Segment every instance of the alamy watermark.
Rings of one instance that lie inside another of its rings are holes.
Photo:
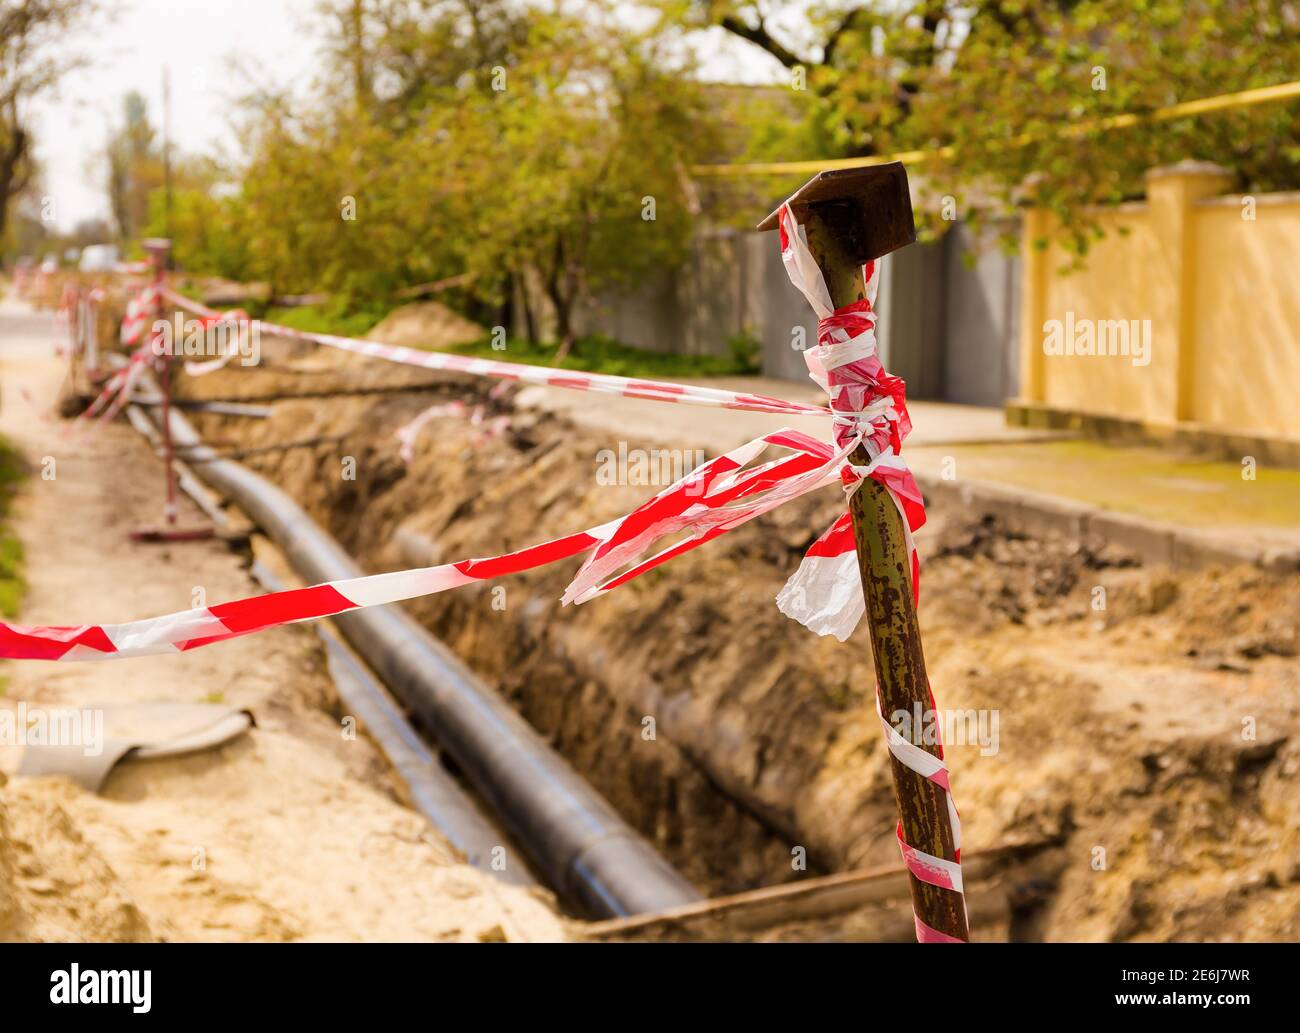
[[[51,974],[49,999],[52,1004],[69,1004],[73,1005],[100,1004],[130,1006],[133,1013],[146,1015],[151,1009],[151,970],[117,970],[83,969],[75,962],[67,969],[56,969]]]
[[[1048,356],[1130,357],[1134,367],[1146,367],[1151,360],[1152,323],[1150,319],[1132,320],[1078,318],[1073,311],[1067,311],[1064,320],[1048,319],[1043,324],[1043,351]]]
[[[706,461],[704,451],[700,449],[651,449],[629,448],[627,442],[619,441],[617,449],[603,449],[596,453],[596,481],[597,485],[667,486],[677,482]],[[701,492],[703,488],[702,481],[698,486]]]
[[[153,322],[151,344],[153,353],[158,356],[168,355],[187,358],[221,359],[239,357],[241,366],[254,366],[260,364],[260,320],[234,317],[212,321],[187,318],[183,312],[178,311],[169,319],[160,319]]]
[[[85,756],[98,756],[103,753],[104,735],[104,714],[102,710],[90,708],[81,709],[67,708],[47,709],[29,706],[24,702],[19,702],[14,710],[0,709],[0,746],[35,747],[45,746],[80,747]]]
[[[993,756],[999,752],[1000,711],[993,709],[925,709],[920,702],[914,702],[911,710],[896,710],[890,715],[889,724],[899,736],[913,745],[954,747],[978,746],[981,756]]]

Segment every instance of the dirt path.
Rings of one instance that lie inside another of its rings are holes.
[[[63,780],[0,778],[0,940],[559,939],[561,923],[543,895],[506,886],[460,863],[438,833],[395,799],[384,762],[368,740],[344,740],[338,722],[325,711],[335,700],[312,632],[298,626],[224,643],[185,655],[92,664],[3,663],[2,707],[158,700],[224,702],[253,710],[258,726],[251,734],[216,752],[185,759],[123,765],[98,797]],[[0,429],[34,466],[13,518],[26,552],[29,587],[20,620],[30,624],[126,619],[192,607],[199,593],[212,602],[257,592],[237,556],[218,541],[147,547],[128,540],[130,528],[160,520],[161,467],[122,422],[73,440],[40,416],[58,391],[63,365],[50,354],[50,316],[0,304]],[[19,749],[0,746],[0,771],[15,771]],[[52,458],[54,477],[40,476]],[[187,509],[181,522],[199,520]]]

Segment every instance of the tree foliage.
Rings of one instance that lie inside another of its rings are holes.
[[[1170,121],[1146,121],[1135,128],[1114,128],[1106,120],[1122,113],[1146,114],[1175,103],[1294,80],[1300,68],[1300,5],[1291,0],[905,0],[897,2],[821,2],[808,5],[807,31],[799,40],[772,24],[779,5],[749,0],[699,0],[687,5],[687,24],[721,26],[788,68],[806,67],[809,89],[816,97],[820,136],[837,155],[880,155],[922,149],[941,153],[924,165],[931,198],[951,193],[966,216],[979,214],[972,202],[1003,213],[1026,201],[1057,211],[1073,227],[1076,247],[1084,247],[1093,229],[1086,207],[1139,195],[1146,168],[1189,158],[1218,161],[1232,168],[1243,190],[1291,188],[1300,183],[1300,154],[1295,105],[1274,105]]]
[[[610,283],[632,280],[683,256],[700,196],[721,210],[724,190],[692,186],[687,171],[696,160],[815,158],[925,150],[933,156],[912,173],[932,219],[950,194],[960,215],[974,223],[1030,202],[1060,212],[1082,251],[1095,231],[1088,207],[1139,195],[1147,168],[1189,157],[1228,163],[1246,190],[1279,189],[1298,184],[1294,105],[1276,105],[1117,129],[1106,121],[1117,113],[1147,113],[1176,102],[1288,80],[1299,67],[1297,0],[814,0],[808,3],[716,0],[323,0],[318,6],[323,75],[311,94],[259,95],[244,107],[246,158],[223,185],[215,173],[178,192],[175,253],[194,269],[268,281],[277,293],[333,292],[345,298],[382,299],[404,287],[469,272],[475,301],[485,312],[523,296],[523,282],[546,295],[565,339],[579,298]],[[729,93],[702,84],[687,42],[693,29],[720,27],[769,57],[777,88]],[[791,182],[739,188],[747,223]]]
[[[4,236],[11,201],[30,184],[36,171],[33,155],[34,140],[27,109],[32,99],[51,89],[63,75],[83,62],[83,57],[73,44],[72,30],[91,21],[99,15],[101,7],[95,0],[0,0],[0,236]]]
[[[563,338],[570,336],[572,310],[583,293],[611,281],[630,279],[682,255],[692,221],[687,169],[710,140],[696,83],[654,23],[638,31],[620,22],[614,4],[571,5],[467,0],[332,0],[321,5],[327,75],[308,105],[290,97],[259,98],[245,117],[249,159],[238,175],[238,191],[220,202],[222,225],[239,223],[242,240],[219,234],[224,255],[240,255],[244,278],[265,279],[278,292],[332,291],[362,300],[390,295],[401,287],[468,272],[480,304],[501,306],[525,279],[549,297]],[[223,261],[204,244],[192,251],[192,265],[217,272]]]
[[[148,117],[146,102],[138,92],[132,91],[123,98],[122,123],[110,136],[105,147],[105,164],[109,205],[119,239],[128,242],[140,234],[149,216],[151,192],[164,184],[164,163],[161,149],[156,141],[157,134]]]

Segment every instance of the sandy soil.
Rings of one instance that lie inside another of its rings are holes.
[[[1104,544],[1013,535],[976,514],[936,510],[921,540],[924,559],[922,621],[931,678],[941,707],[998,715],[998,746],[950,745],[953,778],[970,849],[1035,838],[1059,843],[1066,861],[1062,876],[1032,912],[1016,916],[1017,936],[1057,939],[1300,939],[1300,688],[1297,579],[1241,568],[1176,575]],[[862,631],[846,645],[814,638],[778,614],[770,601],[807,546],[840,506],[833,493],[798,501],[585,607],[559,608],[572,563],[508,580],[504,606],[486,585],[413,603],[412,610],[505,695],[690,878],[714,893],[790,880],[792,848],[805,847],[813,872],[896,861],[886,753],[870,700],[873,682],[868,642]],[[265,453],[248,461],[289,489],[375,570],[443,561],[521,547],[623,514],[652,488],[597,484],[595,456],[624,435],[500,398],[489,403],[511,414],[507,433],[487,439],[464,419],[444,418],[427,428],[407,469],[391,432],[437,398],[486,398],[487,384],[405,371],[386,364],[272,346],[267,369],[218,373],[186,388],[209,397],[263,397],[330,383],[440,383],[426,392],[280,401],[270,421],[204,418],[205,435],[249,447],[341,434],[342,443]],[[337,476],[344,456],[355,459],[356,480]],[[288,373],[283,362],[311,364],[312,375]],[[656,738],[642,736],[646,716],[655,718]],[[421,554],[410,533],[433,544]]]
[[[425,301],[406,304],[395,309],[366,335],[373,340],[404,346],[443,348],[479,340],[487,335],[486,329],[469,320],[437,301]]]
[[[548,896],[503,885],[460,862],[440,835],[398,800],[386,765],[368,740],[343,738],[316,637],[299,626],[225,643],[189,654],[94,664],[5,663],[2,706],[164,700],[225,702],[253,710],[258,726],[252,733],[218,751],[192,758],[122,765],[97,796],[60,779],[0,778],[0,940],[26,940],[558,939],[564,934]],[[0,309],[0,367],[4,391],[0,427],[35,467],[14,516],[26,553],[30,588],[20,620],[27,623],[121,620],[191,607],[199,591],[212,602],[256,593],[238,555],[219,542],[137,546],[127,539],[130,528],[161,520],[162,467],[122,422],[73,441],[40,414],[58,392],[62,366],[49,354],[49,316],[34,316],[10,303]],[[0,747],[0,770],[15,770],[17,749]],[[55,459],[55,479],[40,477],[43,457]],[[181,522],[199,519],[188,509]]]

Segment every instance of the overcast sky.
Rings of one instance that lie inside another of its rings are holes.
[[[232,98],[243,92],[235,67],[236,60],[264,65],[277,80],[301,80],[309,75],[316,44],[304,31],[313,0],[119,0],[117,16],[101,31],[81,37],[81,49],[90,59],[89,67],[66,76],[56,92],[33,106],[38,156],[43,168],[45,192],[54,200],[56,225],[66,230],[82,219],[107,215],[103,163],[98,161],[111,123],[120,123],[123,95],[134,89],[146,97],[154,124],[161,122],[162,68],[170,66],[173,144],[181,150],[207,153],[235,143],[228,127]]]
[[[87,68],[68,75],[56,92],[33,105],[38,157],[44,170],[44,193],[53,199],[56,226],[68,231],[80,220],[108,215],[101,156],[110,125],[120,123],[123,95],[134,89],[146,98],[152,122],[161,124],[163,66],[171,68],[171,135],[175,149],[191,153],[215,153],[239,146],[229,124],[235,98],[250,91],[247,75],[306,88],[313,74],[319,39],[312,31],[314,0],[117,0],[118,13],[107,26],[81,37],[81,49],[91,61]],[[706,79],[768,82],[780,69],[774,62],[716,29],[700,45]]]

